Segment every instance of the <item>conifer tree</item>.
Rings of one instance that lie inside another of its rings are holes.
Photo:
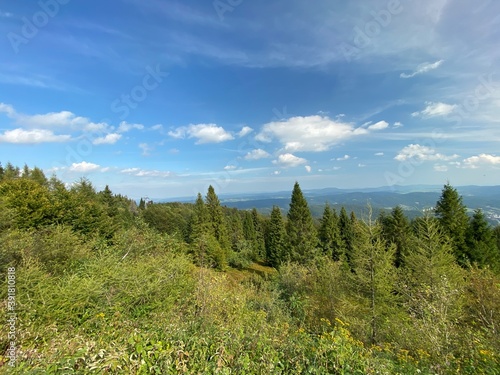
[[[197,198],[194,205],[193,212],[190,218],[189,222],[188,237],[189,241],[188,242],[192,243],[196,239],[203,233],[208,233],[208,216],[205,204],[202,197],[201,193],[198,193]]]
[[[254,229],[256,234],[254,248],[258,258],[262,260],[266,258],[266,254],[264,234],[263,221],[257,210],[253,207],[252,212],[253,225],[254,223]]]
[[[289,260],[289,256],[286,251],[286,235],[285,226],[280,208],[277,206],[273,206],[268,227],[266,239],[265,243],[267,263],[273,267],[279,267],[279,265],[288,261]]]
[[[404,257],[408,252],[410,247],[412,236],[410,223],[404,213],[403,209],[399,205],[394,208],[389,216],[382,216],[380,220],[383,232],[382,233],[386,241],[390,244],[395,244],[396,248],[395,255],[395,263],[396,267],[401,267]]]
[[[223,251],[227,254],[230,248],[230,243],[227,229],[226,222],[220,202],[218,197],[215,192],[215,191],[211,184],[208,189],[207,194],[205,200],[207,211],[207,216],[209,225],[211,232],[215,238],[219,243]]]
[[[416,231],[415,243],[410,252],[404,257],[403,279],[402,288],[399,293],[405,297],[405,303],[417,333],[420,340],[419,345],[437,358],[450,355],[452,342],[456,339],[456,322],[461,318],[463,288],[464,278],[461,268],[457,265],[450,240],[442,231],[438,221],[434,218],[427,216],[415,221]]]
[[[444,187],[435,208],[435,212],[442,227],[451,239],[455,255],[459,263],[463,265],[470,261],[467,254],[467,249],[465,241],[465,237],[468,225],[468,218],[466,208],[462,202],[462,198],[454,188],[448,183]]]
[[[322,218],[320,220],[320,227],[318,233],[320,246],[323,253],[334,260],[339,261],[343,246],[338,223],[339,219],[336,213],[335,209],[331,209],[328,203],[326,203]]]
[[[346,261],[350,265],[350,261],[353,248],[354,235],[352,222],[347,213],[345,207],[342,207],[340,213],[339,220],[338,224],[343,247],[341,253],[341,258]]]
[[[466,236],[466,242],[468,250],[468,257],[472,263],[476,263],[480,267],[489,267],[496,270],[499,266],[499,253],[493,231],[489,225],[484,214],[481,209],[476,209],[473,216],[470,221]]]
[[[4,169],[1,162],[0,163],[0,182],[3,178],[4,174]]]
[[[394,290],[396,279],[396,270],[394,264],[395,245],[388,246],[382,236],[382,228],[380,223],[371,221],[371,207],[367,223],[357,221],[353,224],[356,237],[354,242],[351,257],[352,272],[347,273],[346,277],[351,279],[355,294],[359,300],[360,304],[358,309],[363,319],[369,318],[369,343],[374,344],[380,341],[382,328],[391,317],[394,310],[395,300]]]
[[[140,210],[144,210],[146,207],[145,201],[141,196],[138,208]]]
[[[315,254],[317,243],[316,231],[310,210],[297,181],[294,186],[291,198],[290,207],[287,216],[288,220],[286,225],[289,249],[292,261],[304,264],[311,260]]]

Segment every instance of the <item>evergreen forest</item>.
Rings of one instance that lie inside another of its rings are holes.
[[[399,206],[375,216],[367,204],[364,215],[332,208],[326,201],[321,218],[313,217],[298,182],[291,189],[288,211],[275,206],[266,216],[255,209],[243,210],[222,206],[213,186],[193,197],[194,203],[157,203],[142,199],[138,202],[113,192],[111,185],[98,192],[92,182],[84,178],[69,185],[35,167],[18,167],[8,163],[0,166],[0,256],[2,323],[0,335],[0,373],[28,374],[500,374],[500,226],[491,227],[480,208],[470,215],[455,187],[445,184],[435,207],[410,220]],[[8,312],[15,312],[15,323],[7,323]],[[9,357],[15,343],[15,364]]]

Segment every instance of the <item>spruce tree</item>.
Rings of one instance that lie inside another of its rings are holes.
[[[367,223],[356,221],[353,225],[355,236],[351,257],[352,272],[348,272],[346,277],[352,280],[353,291],[359,302],[358,310],[361,319],[368,319],[369,333],[368,341],[373,344],[381,341],[383,329],[393,316],[394,308],[396,304],[396,298],[393,292],[396,281],[396,270],[394,263],[395,245],[388,246],[382,236],[382,228],[380,223],[371,221],[371,207]]]
[[[215,192],[215,191],[211,184],[208,189],[207,194],[205,200],[207,211],[207,216],[211,232],[216,239],[219,243],[222,249],[227,254],[230,248],[230,243],[227,229],[226,222],[220,202],[218,197]]]
[[[190,244],[203,234],[208,232],[208,216],[204,201],[201,193],[198,193],[197,198],[194,205],[193,212],[190,218],[188,226],[188,234]]]
[[[262,260],[265,259],[266,255],[264,232],[263,221],[257,210],[253,207],[252,212],[253,225],[254,223],[254,229],[256,234],[254,248],[258,258]]]
[[[459,263],[464,265],[470,260],[467,254],[467,247],[465,242],[465,238],[469,220],[467,214],[466,208],[462,202],[462,198],[454,188],[448,183],[444,187],[435,208],[435,213],[442,227],[451,239],[455,255]]]
[[[338,223],[339,219],[334,208],[333,211],[327,203],[325,207],[322,218],[320,220],[320,227],[318,231],[318,235],[320,247],[323,253],[337,262],[340,258],[340,256],[343,246]]]
[[[461,269],[456,263],[452,245],[449,238],[442,231],[438,221],[434,218],[427,216],[415,221],[416,232],[414,245],[409,253],[405,256],[400,294],[405,297],[405,304],[416,332],[421,347],[431,354],[434,360],[450,355],[453,341],[456,340],[457,329],[456,324],[461,318],[464,277]]]
[[[338,225],[343,246],[340,257],[350,265],[351,256],[353,249],[354,235],[352,222],[347,213],[345,207],[342,207],[340,213]]]
[[[291,260],[303,264],[305,264],[313,258],[315,254],[317,243],[316,231],[311,213],[306,200],[303,195],[298,183],[296,182],[294,186],[291,198],[290,206],[287,217],[287,228],[288,244],[290,248]]]
[[[389,244],[395,244],[396,248],[395,257],[395,264],[397,268],[401,266],[405,255],[408,253],[412,239],[412,235],[410,223],[404,213],[403,209],[399,205],[394,208],[389,216],[382,216],[380,220],[382,227],[384,237]]]
[[[489,225],[484,214],[481,209],[476,209],[473,216],[470,221],[466,236],[466,242],[468,250],[468,258],[480,267],[489,267],[496,270],[499,265],[499,252],[497,246],[495,237],[492,229]]]
[[[289,257],[286,251],[286,235],[285,226],[280,208],[277,206],[273,206],[268,227],[267,234],[265,240],[267,263],[273,267],[279,267],[279,265],[288,261]]]

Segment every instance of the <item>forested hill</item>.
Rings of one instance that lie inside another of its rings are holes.
[[[442,187],[432,209],[411,220],[400,206],[376,215],[367,204],[361,216],[346,208],[323,204],[321,216],[315,218],[298,182],[291,189],[286,210],[274,205],[268,214],[224,206],[212,185],[192,203],[136,201],[113,193],[111,186],[99,191],[86,178],[68,187],[55,177],[47,178],[39,168],[0,166],[0,241],[1,305],[12,319],[2,326],[0,338],[0,369],[16,374],[37,373],[80,373],[173,374],[177,373],[316,374],[497,374],[500,367],[500,226],[489,226],[483,211],[475,208],[470,216],[461,194],[449,184]]]
[[[363,189],[343,189],[331,188],[302,190],[315,219],[321,217],[325,203],[329,203],[331,207],[340,210],[343,206],[349,211],[354,211],[357,216],[361,216],[369,202],[376,214],[382,211],[389,211],[399,205],[408,217],[413,218],[420,216],[424,210],[434,207],[441,193],[442,186],[424,185],[417,185],[413,186],[399,186]],[[476,208],[482,209],[489,223],[497,225],[500,221],[500,186],[459,186],[455,188],[463,198],[463,203],[467,206],[470,216]],[[286,211],[289,204],[289,192],[277,192],[273,193],[219,195],[222,205],[246,210],[256,208],[260,212],[269,214],[275,205]],[[155,199],[155,202],[193,201],[193,197],[162,199]]]

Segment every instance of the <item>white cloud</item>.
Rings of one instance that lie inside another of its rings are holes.
[[[151,151],[155,150],[154,149],[154,148],[150,146],[146,143],[141,143],[137,146],[142,150],[142,155],[145,156],[149,156]]]
[[[243,137],[253,132],[253,129],[251,127],[245,126],[240,130],[240,132],[238,134],[239,137]]]
[[[344,161],[350,159],[350,156],[346,154],[347,155],[342,156],[344,157],[339,157],[334,160],[340,161]]]
[[[467,158],[463,160],[464,167],[473,169],[477,168],[481,165],[491,165],[496,166],[496,165],[500,166],[500,156],[497,156],[489,154],[483,154],[485,153]]]
[[[173,175],[172,172],[168,171],[150,170],[146,170],[138,168],[128,168],[120,171],[122,173],[131,175],[139,177],[170,177]]]
[[[110,130],[110,126],[105,122],[96,123],[91,121],[85,117],[77,116],[73,113],[69,111],[51,112],[45,114],[27,115],[19,113],[10,105],[4,103],[0,103],[0,112],[6,113],[8,117],[12,118],[16,123],[24,128],[35,129],[33,130],[47,129],[51,130],[55,128],[63,128],[75,131],[92,132],[107,132]]]
[[[401,78],[411,78],[417,75],[422,74],[427,72],[438,68],[444,61],[445,60],[439,60],[433,63],[425,63],[418,65],[416,69],[410,74],[402,73],[400,75]]]
[[[360,164],[359,162],[358,167],[362,168],[367,166],[366,165],[361,163]]]
[[[122,136],[121,134],[114,133],[110,133],[103,137],[101,137],[94,139],[92,143],[95,145],[108,144],[113,144],[117,142]]]
[[[286,120],[268,123],[263,126],[261,131],[256,137],[256,141],[269,142],[275,139],[282,143],[287,151],[326,151],[334,145],[354,136],[368,134],[369,130],[360,127],[355,129],[351,123],[341,122],[339,119],[333,120],[325,116],[314,115],[305,117],[293,117]]]
[[[163,125],[162,124],[159,124],[152,126],[151,129],[154,130],[158,131],[163,129]]]
[[[236,169],[237,169],[237,167],[233,165],[228,165],[224,167],[224,170],[228,171],[232,171]]]
[[[389,126],[388,122],[384,121],[380,121],[376,123],[367,127],[369,128],[367,129],[372,130],[382,130],[388,128]]]
[[[287,154],[282,154],[278,156],[278,159],[273,161],[274,164],[278,164],[284,167],[295,167],[307,163],[307,160],[303,158],[298,157],[290,153],[285,153]]]
[[[257,159],[267,158],[271,156],[269,153],[262,149],[254,149],[246,154],[244,158],[247,160],[259,160]]]
[[[15,111],[13,107],[11,105],[3,103],[0,103],[0,112],[6,113],[9,117],[11,117],[15,115]]]
[[[436,161],[438,160],[447,161],[454,160],[460,156],[456,154],[449,156],[438,153],[433,149],[429,147],[416,144],[410,144],[402,149],[394,159],[400,161],[404,161],[408,160],[413,159],[421,161]]]
[[[433,168],[434,168],[435,171],[440,172],[444,172],[448,171],[448,166],[445,165],[435,164]]]
[[[80,163],[73,163],[69,168],[70,171],[75,172],[79,172],[84,173],[94,171],[100,168],[99,164],[89,163],[84,161]]]
[[[65,142],[71,140],[71,135],[55,135],[51,130],[38,129],[26,130],[19,128],[17,129],[9,130],[0,135],[0,142],[6,143],[25,144],[33,144],[59,142]]]
[[[125,121],[122,121],[119,125],[117,132],[122,133],[128,132],[129,131],[133,129],[141,130],[144,129],[144,125],[140,124],[130,124]]]
[[[312,169],[311,166],[307,165],[306,164],[305,168],[308,173],[310,173]]]
[[[190,125],[186,127],[179,127],[172,131],[168,132],[171,137],[181,139],[186,137],[191,138],[196,138],[197,140],[196,144],[213,143],[218,143],[234,139],[234,137],[222,127],[220,127],[214,124],[199,124],[195,125]]]
[[[373,155],[377,156],[384,156],[384,152],[378,152]]]
[[[453,112],[458,106],[454,104],[452,105],[440,102],[426,102],[427,107],[423,110],[418,112],[413,112],[412,115],[414,117],[420,116],[425,117],[429,117],[444,116],[449,114]]]
[[[393,124],[393,128],[397,128],[405,126],[400,122],[398,121]]]

